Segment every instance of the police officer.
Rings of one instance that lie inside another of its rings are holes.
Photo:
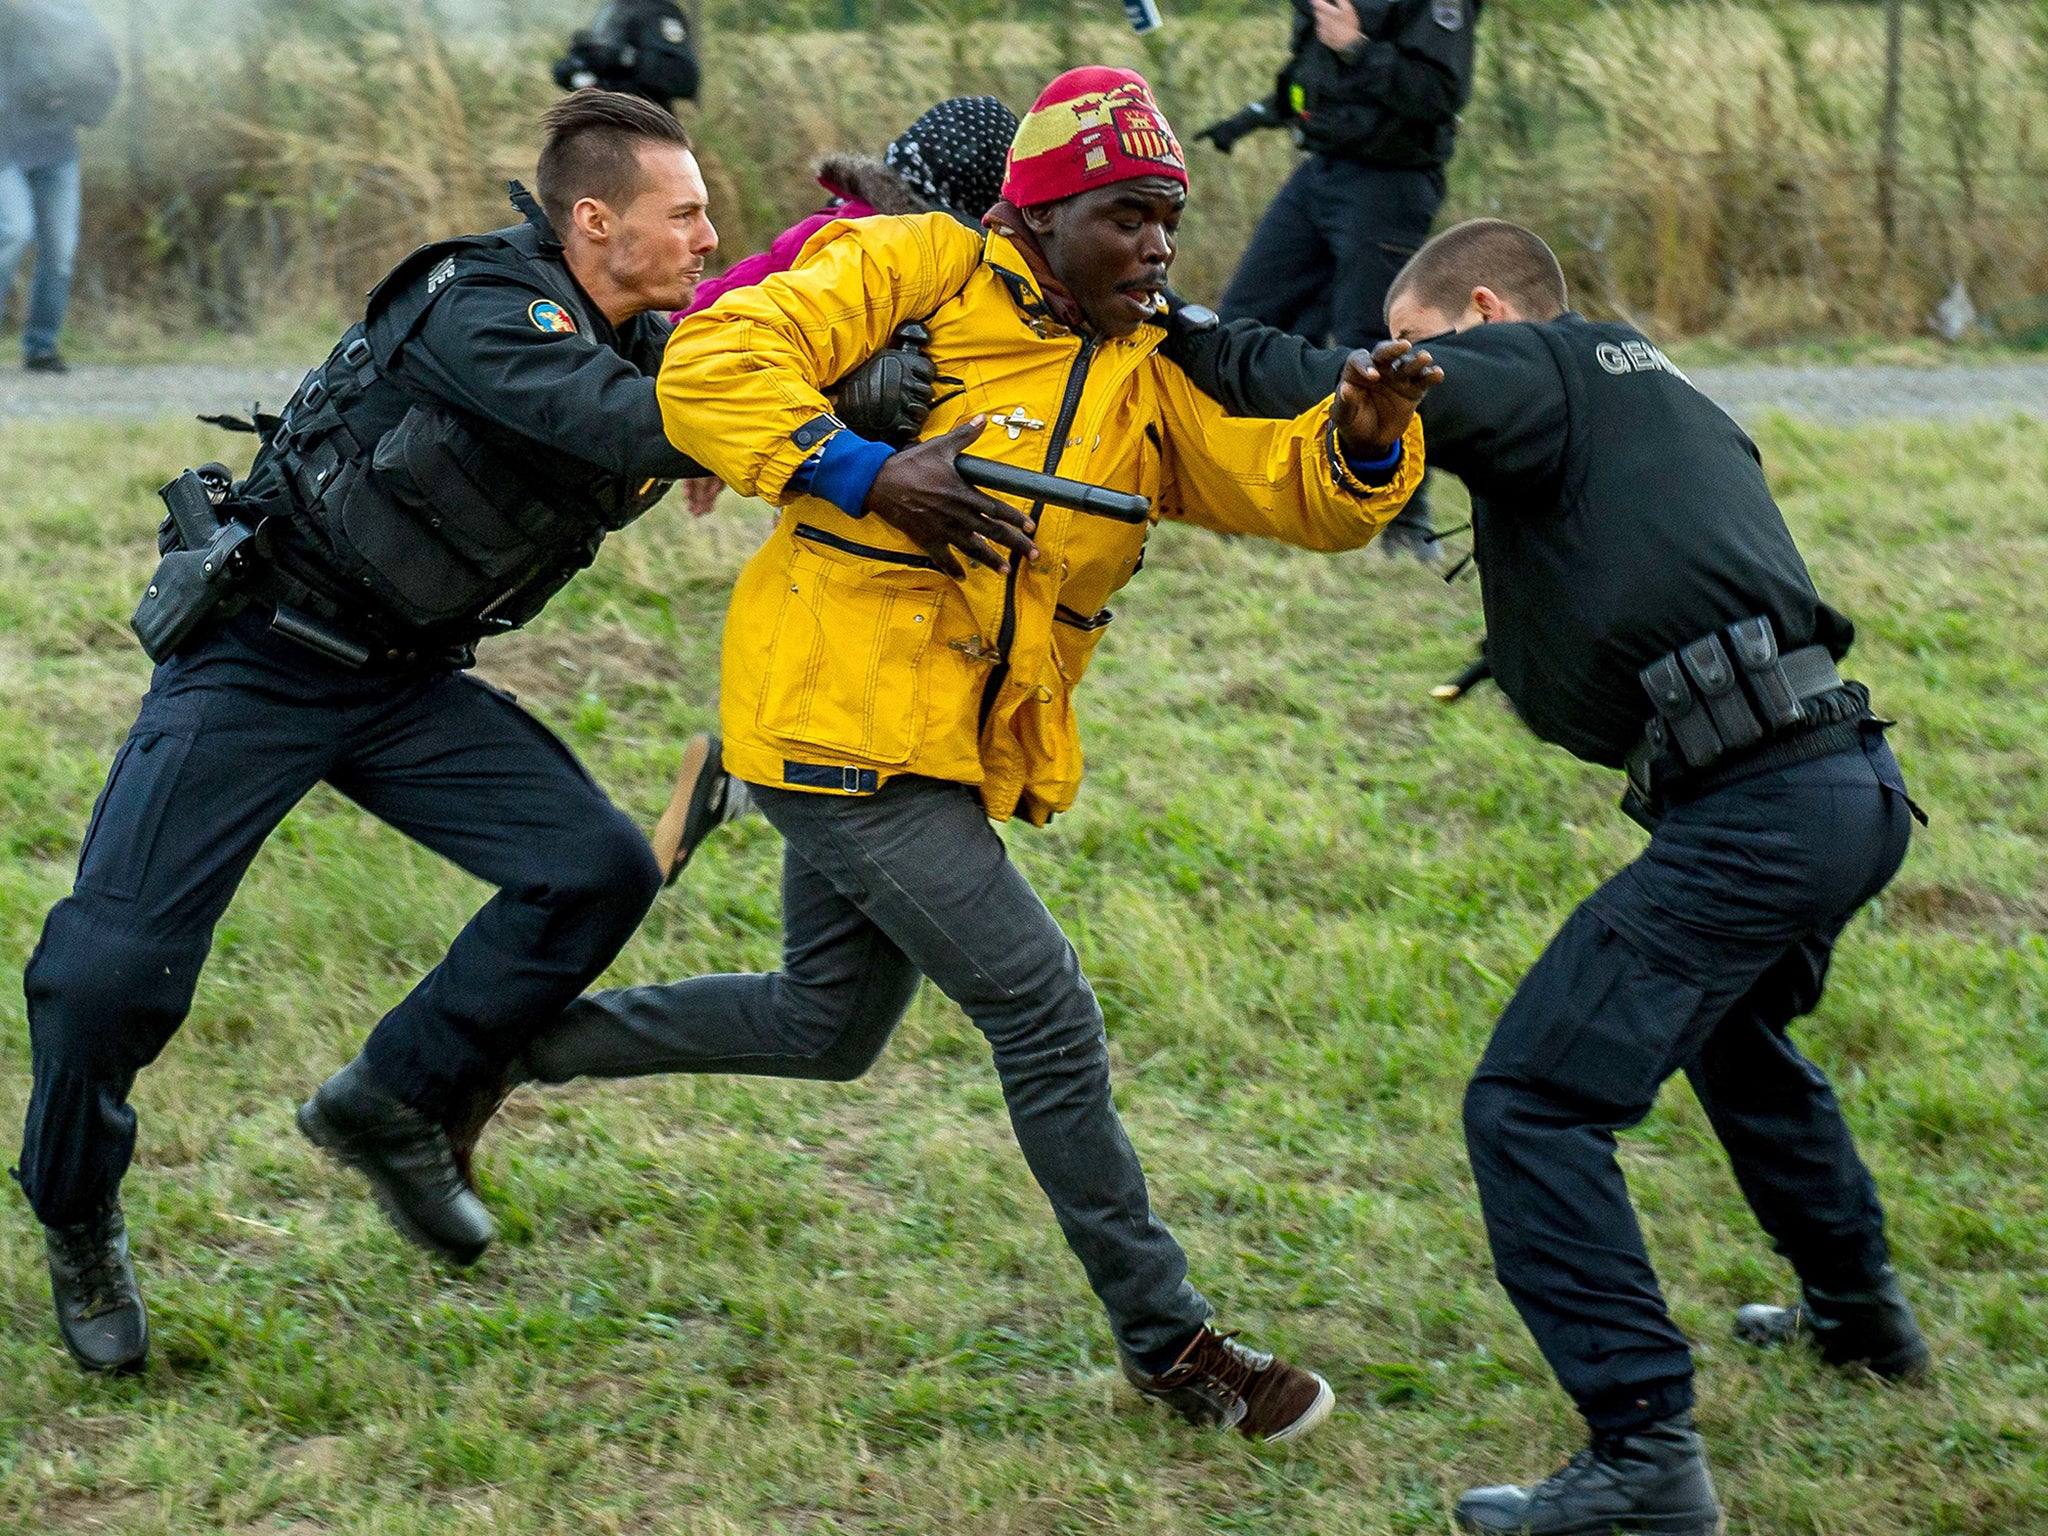
[[[1737,1332],[1758,1343],[1810,1338],[1828,1359],[1901,1379],[1923,1371],[1929,1353],[1890,1265],[1878,1196],[1824,1075],[1787,1038],[1788,1025],[1817,1006],[1834,940],[1900,866],[1914,809],[1864,689],[1836,671],[1854,636],[1848,620],[1821,601],[1766,485],[1754,444],[1637,330],[1568,313],[1563,277],[1547,245],[1519,226],[1484,219],[1456,227],[1427,244],[1391,285],[1391,330],[1427,345],[1447,377],[1421,407],[1431,458],[1470,486],[1493,675],[1536,733],[1587,761],[1630,772],[1625,807],[1653,833],[1646,851],[1579,907],[1517,989],[1467,1092],[1465,1129],[1499,1277],[1591,1429],[1592,1448],[1542,1484],[1474,1489],[1457,1509],[1464,1529],[1489,1532],[1715,1532],[1720,1515],[1692,1418],[1692,1359],[1660,1296],[1615,1155],[1614,1134],[1641,1121],[1671,1074],[1687,1073],[1758,1219],[1805,1287],[1801,1306],[1743,1308]],[[1343,357],[1243,322],[1213,334],[1181,332],[1167,347],[1200,383],[1243,414],[1283,415],[1329,391]]]
[[[1445,168],[1454,150],[1458,113],[1470,98],[1479,0],[1294,0],[1293,48],[1272,95],[1197,133],[1226,153],[1248,132],[1287,125],[1308,157],[1287,180],[1255,231],[1219,307],[1224,320],[1251,319],[1343,348],[1370,347],[1387,336],[1382,308],[1390,279],[1423,243],[1446,192]],[[1433,561],[1437,555],[1424,497],[1419,494],[1379,538],[1382,553]]]
[[[670,310],[685,305],[716,238],[687,136],[670,115],[634,98],[585,91],[548,112],[535,201],[515,187],[525,224],[416,251],[371,293],[366,313],[273,421],[248,479],[221,498],[215,549],[236,572],[193,588],[219,606],[196,627],[151,617],[178,594],[171,551],[136,620],[147,642],[171,639],[86,831],[74,892],[51,912],[26,974],[34,1079],[18,1176],[45,1229],[54,1297],[64,1341],[87,1370],[140,1370],[148,1354],[148,1323],[129,1260],[118,1190],[137,1138],[129,1087],[184,1020],[215,923],[269,832],[319,780],[499,889],[431,971],[300,1114],[309,1136],[362,1171],[406,1235],[459,1262],[476,1258],[493,1228],[450,1156],[443,1119],[612,960],[660,887],[649,845],[559,741],[504,694],[466,674],[474,640],[522,624],[622,526],[697,467],[667,443],[653,387]],[[177,544],[196,510],[185,505],[165,541]]]
[[[573,33],[568,50],[553,66],[554,81],[565,90],[597,88],[639,96],[671,112],[676,102],[698,100],[701,73],[688,18],[675,0],[606,0],[589,27]]]

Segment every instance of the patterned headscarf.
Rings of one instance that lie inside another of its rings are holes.
[[[888,146],[883,159],[913,192],[927,200],[935,210],[949,211],[974,224],[999,200],[1008,150],[1019,123],[1015,115],[994,96],[953,97],[930,108]]]

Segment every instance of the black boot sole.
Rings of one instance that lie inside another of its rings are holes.
[[[1738,1314],[1733,1331],[1736,1341],[1759,1350],[1804,1349],[1832,1369],[1854,1371],[1866,1369],[1888,1382],[1905,1385],[1923,1384],[1933,1372],[1933,1354],[1923,1339],[1914,1340],[1886,1354],[1853,1351],[1838,1358],[1827,1353],[1818,1338],[1806,1325],[1780,1329],[1767,1325],[1750,1325]]]
[[[64,1334],[60,1324],[60,1334],[67,1350],[80,1370],[88,1375],[105,1376],[141,1376],[146,1368],[150,1351],[151,1337],[146,1319],[139,1353],[129,1358],[114,1362],[103,1362],[92,1359],[80,1352]]]
[[[1561,1527],[1546,1527],[1543,1536],[1725,1536],[1726,1515],[1717,1511],[1710,1519],[1696,1514],[1617,1517],[1605,1517]],[[1520,1536],[1528,1527],[1506,1528],[1485,1526],[1471,1521],[1461,1514],[1456,1517],[1460,1529],[1470,1532],[1488,1533],[1492,1536]]]
[[[413,1217],[398,1194],[395,1182],[380,1162],[357,1151],[351,1137],[332,1122],[320,1108],[316,1099],[301,1104],[296,1115],[296,1123],[307,1140],[342,1164],[366,1177],[374,1199],[391,1224],[407,1241],[458,1266],[467,1267],[475,1263],[488,1248],[488,1242],[471,1246],[454,1246],[436,1237]]]

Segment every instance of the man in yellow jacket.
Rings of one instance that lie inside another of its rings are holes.
[[[871,1066],[924,974],[958,1003],[990,1041],[1018,1140],[1107,1313],[1131,1382],[1189,1418],[1272,1440],[1302,1435],[1328,1415],[1328,1383],[1214,1331],[1181,1249],[1150,1208],[1143,1172],[1114,1111],[1102,1015],[1069,941],[1007,856],[990,818],[1043,821],[1072,804],[1083,767],[1071,695],[1112,617],[1106,603],[1139,567],[1150,524],[996,501],[966,487],[951,462],[962,448],[1150,497],[1157,515],[1322,550],[1362,547],[1399,510],[1423,474],[1415,401],[1441,374],[1403,342],[1355,357],[1336,396],[1292,422],[1233,420],[1153,351],[1186,183],[1178,146],[1141,77],[1091,68],[1055,80],[1018,130],[1003,195],[984,236],[944,214],[835,224],[812,238],[795,268],[685,321],[669,344],[658,384],[669,438],[737,489],[783,507],[779,528],[739,577],[727,619],[722,682],[723,763],[785,837],[784,969],[587,996],[531,1047],[524,1071],[537,1080],[714,1070],[844,1081]],[[845,432],[822,393],[914,319],[926,325],[943,391],[919,444],[898,452]],[[722,783],[717,754],[697,752],[692,769]]]

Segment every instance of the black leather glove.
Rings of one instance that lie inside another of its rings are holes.
[[[903,447],[915,440],[932,407],[937,369],[924,348],[930,337],[923,327],[913,323],[900,329],[890,345],[849,374],[831,391],[836,417],[859,437]]]
[[[1262,99],[1248,105],[1238,113],[1202,128],[1193,136],[1199,140],[1206,140],[1221,152],[1228,154],[1239,139],[1259,129],[1279,126],[1279,119],[1270,101]]]

